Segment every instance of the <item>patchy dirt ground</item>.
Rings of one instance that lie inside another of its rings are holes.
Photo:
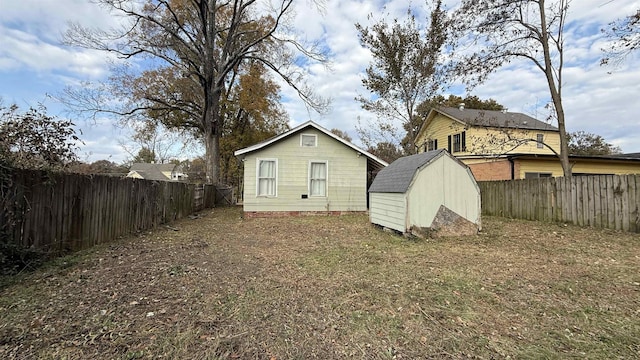
[[[163,358],[218,359],[296,359],[319,358],[405,359],[426,358],[640,358],[640,235],[485,217],[483,232],[477,236],[431,240],[412,240],[382,231],[368,223],[366,216],[242,219],[240,208],[206,210],[199,219],[186,219],[136,237],[129,238],[60,259],[35,272],[3,280],[0,290],[0,358],[7,359],[150,359]]]

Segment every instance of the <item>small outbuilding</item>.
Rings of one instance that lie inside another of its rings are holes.
[[[274,216],[308,214],[339,214],[349,212],[365,212],[367,208],[367,188],[373,175],[388,164],[384,161],[313,122],[309,121],[286,132],[249,147],[235,151],[235,156],[242,161],[244,168],[243,208],[246,216]]]
[[[426,230],[441,235],[465,235],[477,232],[481,227],[481,200],[479,188],[469,167],[454,157],[444,149],[440,149],[400,158],[379,172],[369,189],[370,210],[370,222],[401,232],[421,233]]]

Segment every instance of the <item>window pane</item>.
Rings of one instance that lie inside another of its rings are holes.
[[[315,147],[316,145],[316,136],[312,135],[301,135],[301,143],[303,147]]]
[[[460,152],[461,150],[461,134],[455,134],[453,137],[453,152]]]
[[[311,163],[310,174],[310,196],[326,196],[326,178],[327,174],[326,169],[326,163]]]
[[[544,140],[544,135],[542,134],[537,134],[537,148],[544,148],[543,142]]]
[[[258,170],[257,196],[275,196],[276,192],[276,165],[275,161],[271,160],[260,160]]]

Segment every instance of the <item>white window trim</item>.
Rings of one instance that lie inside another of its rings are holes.
[[[255,190],[256,188],[255,196],[261,198],[273,198],[278,196],[278,168],[279,166],[277,158],[256,158],[256,173]],[[259,178],[260,162],[263,161],[275,161],[275,195],[259,195]]]
[[[318,139],[317,134],[313,134],[303,133],[301,134],[300,135],[300,146],[303,147],[317,147],[317,145]],[[312,146],[307,146],[303,144],[303,140],[301,139],[306,136],[313,137],[314,139],[314,145]]]
[[[307,193],[310,198],[328,198],[329,171],[328,161],[326,160],[310,160],[308,164],[308,168],[307,185],[308,189]],[[324,196],[318,195],[312,195],[311,192],[311,168],[312,163],[324,163],[325,165],[325,194]]]

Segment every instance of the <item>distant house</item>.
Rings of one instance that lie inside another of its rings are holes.
[[[437,229],[453,225],[472,230],[469,233],[476,233],[481,226],[481,207],[480,190],[469,168],[443,149],[439,149],[400,158],[379,172],[369,189],[370,197],[370,222],[405,233],[418,229]]]
[[[182,167],[179,165],[169,163],[169,164],[139,163],[133,163],[126,177],[150,180],[165,181],[187,181],[187,175],[182,172]]]
[[[330,132],[312,121],[308,121],[284,133],[262,142],[235,152],[235,156],[242,161],[244,168],[243,206],[245,214],[254,215],[282,215],[306,213],[327,213],[360,212],[367,210],[367,188],[372,175],[388,164],[384,161]]]
[[[446,149],[454,156],[469,166],[477,181],[496,180],[504,180],[559,176],[564,175],[556,153],[560,153],[560,134],[556,127],[524,114],[512,112],[460,108],[438,107],[430,110],[415,139],[418,153],[438,149]],[[570,155],[569,159],[572,166],[572,172],[578,175],[601,174],[629,174],[640,173],[640,158],[629,156],[586,156]]]

